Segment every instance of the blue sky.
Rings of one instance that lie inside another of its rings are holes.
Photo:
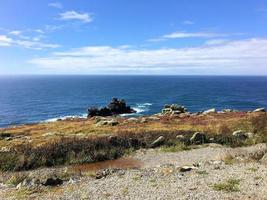
[[[37,0],[3,0],[0,9],[0,74],[145,74],[198,75],[267,75],[267,0],[225,0],[221,1],[207,0],[111,0],[63,0],[59,1]]]

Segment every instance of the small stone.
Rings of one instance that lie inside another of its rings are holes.
[[[187,172],[197,168],[198,167],[190,166],[184,166],[180,168],[180,172]]]

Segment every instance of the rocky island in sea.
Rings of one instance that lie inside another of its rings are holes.
[[[136,111],[129,106],[127,106],[125,100],[123,99],[119,100],[118,98],[112,98],[112,101],[106,106],[102,108],[100,108],[92,107],[88,109],[88,118],[96,116],[110,116],[114,115],[125,114],[136,113]]]
[[[199,195],[204,199],[226,199],[233,194],[237,199],[244,198],[261,199],[265,192],[267,157],[267,114],[265,108],[259,108],[252,111],[240,111],[229,109],[218,111],[214,108],[203,111],[192,113],[184,106],[176,104],[165,105],[160,113],[144,116],[121,116],[120,114],[130,113],[134,114],[135,110],[128,106],[126,102],[114,97],[106,107],[88,109],[88,118],[71,118],[50,122],[16,126],[0,129],[0,154],[1,184],[0,199],[22,198],[31,199],[38,196],[48,199],[82,199],[84,195],[90,199],[139,199],[143,198],[154,199],[164,199],[167,195],[172,199],[185,197],[190,200]],[[157,189],[153,194],[147,192]],[[164,187],[168,185],[168,190]]]

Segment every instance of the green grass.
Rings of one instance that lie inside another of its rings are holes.
[[[201,175],[208,175],[209,173],[205,170],[200,170],[195,172],[198,174]]]
[[[160,150],[164,152],[177,152],[185,150],[189,150],[191,148],[185,144],[181,142],[177,142],[173,145],[168,146],[166,145],[162,146]]]
[[[11,178],[7,180],[6,184],[12,185],[15,186],[22,182],[23,182],[23,180],[27,178],[25,175],[22,175],[14,174]]]
[[[221,183],[217,183],[212,186],[214,190],[218,191],[231,192],[237,192],[241,190],[239,188],[240,180],[236,179],[229,179],[225,182]]]

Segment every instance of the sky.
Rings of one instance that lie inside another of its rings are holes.
[[[127,75],[136,74],[159,75],[267,75],[267,0],[150,0],[26,0],[0,0],[0,74],[106,74]]]

